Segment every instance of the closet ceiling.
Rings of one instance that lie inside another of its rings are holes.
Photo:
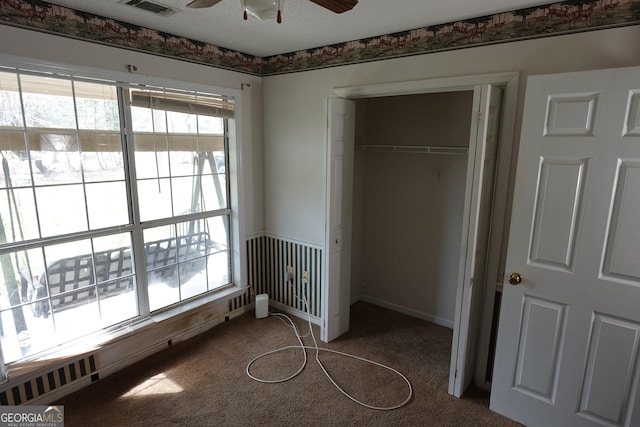
[[[551,3],[550,1],[530,0],[448,0],[444,1],[428,0],[362,0],[350,11],[340,14],[336,14],[308,0],[282,0],[282,21],[280,25],[274,20],[243,19],[243,0],[223,0],[213,7],[202,9],[193,9],[185,7],[192,0],[147,0],[177,10],[169,16],[162,16],[126,5],[128,0],[55,0],[50,3],[157,30],[262,57],[301,50],[455,21]]]

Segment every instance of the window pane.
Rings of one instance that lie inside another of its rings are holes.
[[[207,220],[193,220],[191,221],[178,223],[176,224],[180,241],[179,261],[182,262],[205,256],[210,249],[212,244],[209,233],[207,224]]]
[[[54,326],[52,317],[36,317],[32,314],[38,312],[43,303],[42,302],[28,304],[11,310],[3,310],[0,314],[0,320],[2,323],[3,334],[1,338],[2,347],[5,363],[10,363],[17,360],[35,353],[57,345]],[[26,319],[26,323],[21,323],[19,319],[21,316]],[[17,327],[20,324],[25,324],[24,328]],[[48,304],[45,300],[44,304]]]
[[[226,190],[226,174],[215,174],[202,177],[202,194],[205,210],[215,210],[225,208],[227,207]]]
[[[168,111],[166,115],[167,119],[167,129],[169,133],[183,133],[194,134],[198,132],[196,115],[176,112]]]
[[[192,151],[186,151],[190,148],[195,150],[196,146],[195,141],[195,137],[191,141],[190,147],[181,146],[175,143],[170,146],[171,150],[169,154],[171,176],[175,177],[182,176],[191,176],[195,174],[197,170],[197,159],[193,157],[195,153]]]
[[[90,228],[93,230],[106,227],[127,224],[129,221],[125,181],[111,182],[90,184],[86,184],[88,214]]]
[[[24,140],[24,132],[16,132],[0,131],[0,151],[3,155],[1,159],[3,165],[0,169],[0,188],[28,186],[32,184],[30,167]]]
[[[138,315],[138,307],[135,289],[136,285],[132,255],[131,237],[129,233],[125,233],[93,239],[96,269],[96,281],[98,285],[98,296],[100,303],[100,311],[102,315],[102,325],[109,326],[130,319]]]
[[[147,138],[143,135],[135,135],[135,141],[136,145],[135,160],[136,174],[138,179],[165,177],[170,176],[169,161],[169,155],[166,146],[166,142],[163,144],[155,144],[155,140]],[[151,150],[144,151],[147,146]]]
[[[166,226],[145,230],[145,244],[151,309],[156,310],[203,293],[229,283],[229,268],[225,223],[220,217],[179,223],[175,226]],[[219,240],[212,239],[212,234],[216,235]]]
[[[124,161],[120,134],[103,134],[84,133],[80,134],[82,167],[84,176],[86,182],[124,180],[125,176],[124,169]]]
[[[175,178],[171,179],[173,198],[173,206],[174,216],[183,215],[191,213],[201,212],[201,199],[199,196],[199,180],[195,177],[184,177],[182,178]]]
[[[205,220],[195,220],[176,224],[179,231],[178,256],[180,265],[179,272],[179,278],[181,290],[181,301],[203,293],[207,291],[206,260],[206,256],[211,247],[211,243],[207,229]]]
[[[42,318],[40,313],[48,311],[47,307],[46,290],[39,284],[40,274],[44,271],[42,249],[33,249],[0,254],[0,310],[1,340],[5,362],[9,362],[20,358],[47,347],[49,340],[48,335],[52,329],[51,323]]]
[[[104,130],[120,130],[120,123],[116,89],[116,86],[83,82],[75,82],[74,86],[79,129]]]
[[[131,107],[132,123],[132,128],[134,132],[166,132],[167,127],[166,124],[166,113],[162,110],[153,110],[149,108],[144,108],[133,106]]]
[[[37,131],[29,131],[28,134],[31,160],[33,164],[34,181],[36,185],[40,185],[70,183],[78,183],[82,181],[80,153],[76,134],[43,132]]]
[[[33,300],[35,292],[34,289],[44,269],[44,263],[41,250],[37,249],[10,252],[0,255],[0,271],[2,274],[0,277],[0,310],[19,305],[23,302]]]
[[[20,78],[23,95],[24,111],[27,126],[37,128],[76,129],[76,119],[71,82],[57,78],[38,76],[21,75]]]
[[[211,241],[207,259],[207,264],[208,286],[209,290],[215,289],[228,284],[231,282],[230,265],[229,240],[229,217],[226,215],[207,219],[207,228],[209,235]]]
[[[93,262],[91,254],[92,250],[90,238],[82,240],[44,247],[47,264],[47,268],[45,274],[45,280],[50,296],[54,296],[59,294],[64,295],[71,290],[86,287],[93,282]],[[54,303],[54,312],[59,302],[62,303],[66,302],[61,300]]]
[[[228,216],[221,216],[202,220],[185,222],[177,224],[180,238],[180,242],[178,250],[180,267],[179,276],[182,300],[226,285],[230,284],[228,241]]]
[[[228,251],[221,251],[213,253],[207,257],[207,272],[209,289],[211,290],[225,286],[230,284],[229,263],[229,256]]]
[[[2,107],[0,110],[0,126],[19,127],[23,127],[23,120],[22,109],[18,89],[18,81],[17,76],[13,73],[8,73],[0,72],[0,104]]]
[[[178,275],[178,252],[175,225],[152,228],[144,231],[144,236],[147,274],[149,289],[150,307],[152,311],[175,303],[180,301]]]
[[[200,134],[208,133],[222,135],[224,132],[223,124],[224,122],[221,117],[217,117],[200,115],[198,118],[198,130]]]
[[[184,300],[201,294],[207,291],[206,259],[205,257],[184,262],[180,266],[180,271],[181,299]]]
[[[12,243],[38,238],[39,234],[33,191],[30,189],[14,189],[0,190],[0,217],[3,222],[6,241]]]
[[[214,153],[213,151],[214,160],[214,164],[213,173],[216,173],[225,174],[226,170],[226,156],[224,151],[215,151]]]
[[[170,179],[150,179],[148,180],[138,180],[138,195],[140,210],[140,214],[142,221],[171,217],[172,213]]]
[[[83,185],[64,185],[66,186],[36,187],[36,198],[38,206],[38,211],[42,232],[42,236],[52,236],[88,230],[87,217],[87,213],[83,189]]]

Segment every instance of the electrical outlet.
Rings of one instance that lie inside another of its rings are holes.
[[[308,271],[303,271],[303,282],[306,284],[308,284],[309,280],[309,275]]]
[[[289,282],[289,281],[293,280],[294,274],[294,270],[292,266],[287,266],[287,270],[285,273],[285,282]]]

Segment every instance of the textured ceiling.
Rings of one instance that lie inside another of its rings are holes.
[[[157,30],[262,57],[407,30],[539,5],[553,3],[549,1],[529,0],[360,0],[358,5],[350,11],[342,14],[335,14],[307,0],[283,0],[283,23],[277,24],[274,20],[262,21],[251,18],[245,22],[242,17],[242,0],[223,0],[214,7],[203,9],[190,9],[185,6],[192,0],[151,0],[179,11],[169,17],[160,16],[122,4],[122,0],[55,0],[50,3]]]

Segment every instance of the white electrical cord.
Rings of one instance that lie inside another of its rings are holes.
[[[296,297],[303,302],[307,313],[310,333],[314,346],[307,346],[303,344],[302,337],[299,333],[292,319],[285,315],[280,313],[269,313],[270,316],[286,319],[293,330],[300,345],[294,346],[287,346],[264,353],[256,357],[249,362],[246,368],[247,375],[254,380],[263,383],[279,383],[287,381],[295,377],[303,371],[307,363],[307,350],[315,350],[316,354],[315,359],[325,375],[336,388],[344,395],[356,403],[367,408],[377,410],[391,410],[399,408],[408,403],[412,397],[413,392],[411,384],[407,377],[397,370],[383,364],[364,358],[330,349],[319,347],[314,334],[308,304],[305,296],[300,299],[296,294]],[[339,386],[325,368],[320,360],[319,355],[321,351],[329,352],[343,356],[366,362],[391,371],[395,373],[405,381],[408,387],[408,396],[404,401],[396,405],[387,407],[378,407],[359,401]],[[251,366],[258,360],[266,356],[290,349],[301,349],[304,355],[303,363],[297,371],[291,375],[285,378],[272,380],[267,380],[256,377],[251,374]]]

